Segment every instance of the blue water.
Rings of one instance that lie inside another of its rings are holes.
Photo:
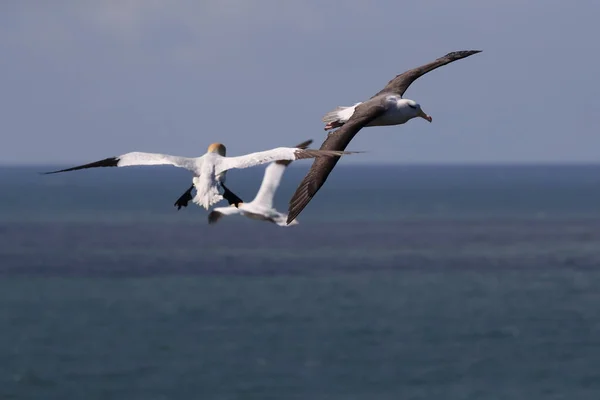
[[[233,217],[208,227],[204,210],[194,206],[177,212],[171,204],[190,185],[187,173],[169,168],[98,169],[43,177],[36,172],[56,167],[0,167],[0,399],[581,399],[600,399],[600,166],[338,166],[321,192],[299,217],[300,225],[289,228]],[[246,201],[254,196],[264,170],[258,168],[228,175],[229,186]],[[289,167],[275,204],[283,211],[307,165]]]

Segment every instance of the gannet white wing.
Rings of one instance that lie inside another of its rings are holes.
[[[255,197],[252,202],[266,208],[272,208],[274,196],[286,168],[286,166],[275,162],[270,164],[266,168],[262,183]]]
[[[270,164],[266,167],[262,183],[255,197],[252,202],[266,208],[273,208],[273,201],[275,193],[279,185],[286,168],[292,161],[287,160],[279,160]],[[296,145],[296,148],[305,149],[312,143],[312,139]]]
[[[218,222],[218,220],[222,218],[223,216],[228,215],[240,214],[241,212],[238,208],[234,206],[229,206],[231,207],[221,207],[215,208],[209,213],[208,218],[208,223],[211,224]]]
[[[280,160],[284,161],[287,160],[292,161],[302,159],[312,158],[324,156],[332,157],[346,154],[357,153],[353,152],[322,150],[305,149],[282,147],[277,148],[265,151],[252,153],[243,156],[233,157],[223,157],[217,166],[216,174],[232,169],[243,169],[270,162]]]
[[[201,158],[189,158],[155,153],[131,152],[115,157],[111,157],[98,161],[83,165],[55,171],[47,172],[44,174],[50,174],[90,168],[103,167],[121,167],[141,165],[172,165],[178,167],[187,169],[193,172],[200,168]]]

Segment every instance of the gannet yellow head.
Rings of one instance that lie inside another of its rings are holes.
[[[209,145],[207,152],[210,153],[216,153],[224,157],[226,156],[226,148],[223,144],[219,143],[211,143],[213,144]]]

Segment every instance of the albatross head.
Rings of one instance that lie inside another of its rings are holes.
[[[406,99],[406,103],[409,108],[409,112],[412,114],[412,118],[419,117],[423,118],[431,123],[432,121],[432,117],[426,114],[421,108],[420,104],[412,100],[410,100]]]
[[[208,153],[216,153],[224,157],[226,156],[226,148],[223,144],[219,143],[212,143],[208,148]]]

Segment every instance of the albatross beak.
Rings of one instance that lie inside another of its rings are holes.
[[[430,122],[431,124],[432,120],[432,117],[428,115],[424,112],[421,110],[419,110],[419,117],[420,117]]]

